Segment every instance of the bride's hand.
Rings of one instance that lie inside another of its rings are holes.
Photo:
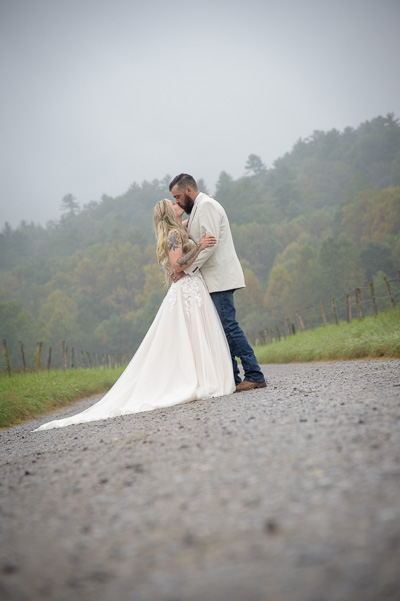
[[[212,235],[208,235],[204,234],[201,240],[201,250],[204,250],[205,248],[214,246],[217,242],[216,238]]]
[[[174,271],[171,275],[170,277],[172,282],[174,282],[174,283],[178,281],[183,277],[186,276],[186,273],[182,271],[180,272]]]

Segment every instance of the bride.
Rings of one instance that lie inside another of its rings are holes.
[[[140,346],[119,379],[102,399],[84,411],[74,416],[49,422],[34,431],[61,427],[157,409],[191,401],[221,396],[233,393],[235,388],[230,351],[219,317],[200,273],[183,277],[171,285],[154,320]],[[204,236],[197,245],[189,239],[182,218],[184,209],[164,198],[154,208],[153,220],[157,243],[157,259],[164,269],[167,285],[173,272],[182,271],[189,267],[201,251],[217,242],[213,236]]]

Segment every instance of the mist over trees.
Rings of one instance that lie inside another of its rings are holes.
[[[247,332],[256,332],[275,323],[297,309],[366,284],[380,273],[391,275],[400,267],[400,126],[393,113],[364,123],[356,129],[316,131],[308,138],[298,140],[292,150],[267,167],[258,155],[250,154],[244,169],[244,176],[236,180],[222,170],[214,194],[224,207],[230,219],[237,251],[245,272],[247,288],[236,293],[238,317]],[[0,234],[0,338],[6,338],[12,360],[18,362],[18,340],[22,340],[31,356],[38,340],[57,349],[64,338],[70,346],[100,352],[134,351],[144,336],[165,294],[162,273],[156,262],[151,210],[159,199],[171,196],[168,187],[171,176],[167,174],[164,179],[132,184],[125,193],[115,198],[105,195],[98,201],[80,207],[70,192],[60,201],[61,218],[44,226],[23,222],[15,230],[6,223]],[[205,182],[198,180],[199,188],[208,193]]]

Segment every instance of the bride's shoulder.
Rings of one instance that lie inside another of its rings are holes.
[[[167,240],[168,238],[168,250],[175,250],[181,245],[182,241],[182,237],[180,233],[177,228],[173,228],[169,230]]]

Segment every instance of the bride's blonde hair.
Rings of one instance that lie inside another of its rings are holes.
[[[173,229],[178,230],[181,237],[183,249],[183,253],[187,253],[190,245],[187,231],[177,219],[172,205],[172,201],[168,199],[162,199],[155,205],[153,213],[153,222],[156,238],[156,251],[158,262],[163,268],[165,272],[165,277],[167,286],[171,283],[170,276],[174,271],[169,260],[168,247],[168,238],[169,232]]]

